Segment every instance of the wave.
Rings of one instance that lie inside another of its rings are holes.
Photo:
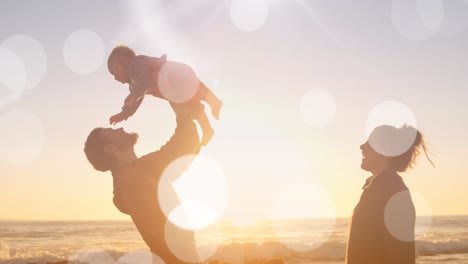
[[[260,263],[267,259],[277,257],[281,257],[289,263],[299,263],[305,260],[309,261],[334,260],[344,259],[345,247],[345,243],[328,243],[328,244],[316,249],[302,252],[292,249],[280,242],[265,242],[260,244],[252,242],[242,243],[233,242],[219,247],[211,258],[206,261],[210,262],[219,261],[231,263]],[[24,248],[20,254],[15,248],[8,248],[4,246],[2,251],[0,247],[0,264],[48,263],[62,263],[77,252],[52,252],[48,251],[34,252],[25,252]],[[100,251],[91,251],[90,255],[96,252],[100,255],[106,255],[115,261],[126,254],[131,253],[114,250],[104,250]],[[198,249],[203,256],[203,250],[212,251],[212,246],[202,246]],[[309,246],[301,243],[290,244],[288,245],[295,248],[306,247]],[[12,255],[8,252],[17,252]]]
[[[289,244],[288,246],[280,242],[266,242],[261,244],[253,243],[233,243],[220,247],[216,253],[215,258],[225,261],[238,258],[238,256],[243,256],[248,259],[266,259],[272,257],[282,257],[291,260],[316,261],[328,261],[344,260],[346,252],[346,243],[341,241],[328,242],[317,248],[311,248],[311,245],[307,245],[302,243]],[[428,241],[420,240],[416,242],[416,252],[418,256],[431,256],[441,254],[468,254],[468,238],[464,239],[447,239],[439,241]],[[297,250],[299,249],[306,249],[304,250]]]
[[[52,253],[46,250],[39,252],[31,253],[15,254],[15,257],[5,258],[0,258],[0,264],[40,264],[44,263],[51,264],[66,264],[64,263],[75,264],[97,263],[104,264],[114,264],[116,260],[130,252],[124,252],[116,250],[108,250],[90,249],[86,254],[86,251],[76,252],[72,252],[68,254],[63,252],[56,252]],[[77,260],[76,256],[81,256]],[[1,247],[0,249],[0,255],[1,253]]]
[[[273,241],[271,242],[265,242],[260,244],[251,242],[252,243],[233,243],[221,246],[212,258],[212,260],[217,260],[235,263],[240,263],[239,258],[242,258],[242,262],[250,262],[253,260],[263,260],[275,257],[281,257],[288,260],[288,263],[300,262],[300,260],[316,261],[323,260],[340,260],[344,259],[346,246],[346,243],[338,242],[329,242],[317,248],[312,248],[311,245],[307,245],[302,243],[291,243],[287,245],[280,242]],[[202,251],[203,247],[199,249]],[[300,251],[297,249],[304,249]]]
[[[250,242],[246,243],[234,242],[220,246],[209,261],[222,261],[234,263],[247,263],[265,260],[274,257],[282,257],[288,263],[293,263],[327,261],[340,261],[345,259],[346,243],[342,242],[328,242],[316,248],[311,248],[311,246],[301,243],[297,243],[286,245],[280,242],[274,241],[261,243]],[[417,241],[417,256],[431,256],[441,254],[468,254],[468,240],[454,240],[434,241]],[[44,251],[38,254],[15,254],[13,258],[9,253],[16,250],[13,248],[9,248],[0,243],[0,264],[48,263],[49,262],[54,263],[62,261],[65,259],[63,252],[50,252]],[[114,250],[105,250],[115,260],[130,252],[125,252]],[[200,252],[205,250],[209,251],[211,246],[202,246],[199,248]],[[297,250],[302,248],[307,250]]]
[[[450,239],[440,241],[417,241],[417,251],[418,255],[425,256],[430,256],[440,254],[463,254],[468,253],[468,240]]]
[[[77,228],[73,228],[62,230],[57,229],[43,230],[22,230],[18,231],[16,230],[0,229],[0,237],[5,238],[48,238],[68,236],[74,235],[83,236],[95,235],[97,233],[107,234],[111,234],[120,233],[118,234],[135,232],[135,228],[123,226],[124,227],[99,227]]]

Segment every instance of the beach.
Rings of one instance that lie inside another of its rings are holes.
[[[195,233],[200,254],[205,257],[205,262],[222,261],[233,263],[256,263],[272,257],[281,257],[287,263],[333,264],[344,263],[347,235],[347,219],[342,218],[334,220],[314,220],[310,219],[281,221],[259,221],[251,225],[239,226],[223,222]],[[36,263],[61,263],[98,259],[112,263],[129,256],[141,256],[148,254],[146,246],[131,221],[3,221],[0,225],[0,263],[5,264]],[[425,228],[424,233],[417,234],[417,264],[441,263],[452,263],[457,264],[468,263],[468,216],[445,216],[443,217],[433,217],[431,226]],[[330,229],[330,222],[334,222],[333,229]]]

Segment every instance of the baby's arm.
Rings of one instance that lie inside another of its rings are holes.
[[[130,93],[125,100],[125,102],[121,112],[111,117],[109,121],[111,125],[113,125],[127,119],[135,113],[141,104],[144,98],[144,96],[138,97],[134,97],[136,96],[131,93]]]

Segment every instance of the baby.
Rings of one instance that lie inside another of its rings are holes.
[[[218,120],[220,110],[222,106],[222,101],[215,96],[208,87],[207,87],[200,81],[191,67],[185,64],[173,61],[166,60],[166,54],[159,58],[140,55],[137,56],[131,48],[122,45],[114,48],[111,53],[108,59],[108,70],[114,76],[116,80],[122,83],[128,83],[130,92],[126,99],[121,112],[111,117],[109,121],[113,125],[127,119],[134,114],[142,102],[146,94],[167,100],[176,113],[179,111],[188,111],[192,112],[194,118],[200,125],[203,132],[202,145],[206,145],[213,136],[214,131],[204,110],[204,106],[201,101],[206,102],[211,108],[213,117]]]

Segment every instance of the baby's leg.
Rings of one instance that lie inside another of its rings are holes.
[[[221,108],[223,104],[222,100],[221,100],[202,82],[200,82],[200,86],[194,99],[198,101],[202,100],[206,102],[210,107],[211,108],[213,117],[217,120],[219,119],[219,115]]]

